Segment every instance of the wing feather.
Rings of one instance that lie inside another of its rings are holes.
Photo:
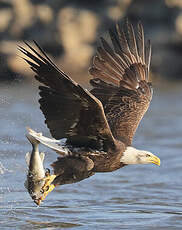
[[[134,62],[138,62],[140,61],[139,59],[137,46],[136,41],[134,30],[132,25],[127,19],[126,25],[127,23],[128,38],[128,40],[129,48],[134,57],[133,56]]]
[[[138,24],[137,39],[138,43],[138,47],[139,57],[141,58],[142,64],[145,64],[145,62],[147,66],[147,63],[145,61],[145,49],[144,38],[144,34],[143,27],[140,21]]]
[[[149,39],[145,48],[145,61],[147,68],[146,75],[148,81],[149,78],[149,72],[151,60],[151,44]]]
[[[134,134],[142,118],[149,106],[152,96],[152,88],[149,79],[149,71],[151,59],[151,46],[150,41],[145,45],[143,26],[139,22],[136,33],[131,23],[126,22],[124,26],[118,23],[115,30],[109,30],[112,46],[101,36],[101,45],[97,49],[97,53],[93,59],[93,63],[89,70],[90,74],[94,77],[89,81],[93,88],[90,93],[84,89],[55,65],[35,41],[38,51],[26,43],[30,50],[29,51],[22,47],[19,49],[30,59],[24,58],[36,74],[35,78],[40,82],[45,85],[40,87],[40,103],[41,109],[45,116],[45,121],[55,139],[66,137],[69,143],[78,146],[93,147],[99,149],[107,149],[115,146],[115,138],[122,141],[127,145],[131,145]]]
[[[82,146],[106,151],[110,148],[114,148],[115,144],[115,141],[113,137],[104,113],[103,107],[100,101],[88,91],[83,89],[80,85],[75,82],[54,64],[36,42],[35,44],[39,50],[38,53],[33,47],[26,43],[30,51],[29,51],[22,47],[19,47],[20,51],[32,60],[25,59],[36,74],[35,78],[46,86],[39,86],[40,92],[40,107],[45,117],[45,121],[53,137],[57,139],[67,138],[67,143],[80,147]]]
[[[151,57],[151,48],[150,41],[145,45],[143,26],[139,21],[136,32],[136,34],[132,25],[127,20],[124,26],[118,23],[117,22],[115,31],[111,30],[109,32],[113,48],[103,39],[101,41],[102,47],[99,48],[98,53],[99,53],[98,57],[101,58],[104,65],[100,65],[100,63],[93,63],[90,69],[90,73],[92,76],[92,68],[98,68],[100,72],[99,73],[94,72],[94,79],[91,79],[90,84],[94,87],[90,92],[100,99],[103,104],[106,116],[113,135],[115,138],[124,142],[128,145],[131,145],[134,134],[141,120],[148,108],[152,97],[152,91],[151,84],[149,81],[149,72]],[[107,78],[103,77],[101,73],[107,74]],[[112,83],[113,87],[107,87]],[[108,68],[112,67],[112,71]],[[112,80],[116,78],[116,82]],[[116,74],[114,71],[115,68]]]

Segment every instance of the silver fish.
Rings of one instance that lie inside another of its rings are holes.
[[[28,134],[26,136],[32,145],[32,153],[27,153],[25,157],[28,168],[27,178],[25,182],[25,186],[27,189],[31,197],[37,205],[40,205],[41,201],[42,191],[42,187],[43,187],[45,183],[45,179],[46,173],[44,169],[43,163],[45,154],[41,152],[40,154],[39,151],[38,146],[40,142],[35,139],[35,138]]]

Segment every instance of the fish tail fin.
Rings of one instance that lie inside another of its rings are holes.
[[[40,142],[34,135],[31,134],[34,132],[36,131],[34,131],[29,128],[27,128],[28,132],[28,134],[26,134],[26,136],[29,141],[32,145],[35,151],[38,151],[38,146]]]

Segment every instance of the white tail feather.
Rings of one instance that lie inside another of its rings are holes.
[[[58,153],[62,155],[68,155],[69,153],[69,151],[66,147],[62,147],[61,144],[62,144],[61,140],[59,140],[48,138],[43,136],[42,133],[38,133],[30,128],[27,128],[28,134],[29,135],[36,139],[37,141],[46,146],[54,150]]]
[[[34,137],[36,137],[34,138],[38,140],[41,139],[42,141],[55,142],[61,142],[59,140],[48,138],[43,136],[42,133],[38,133],[30,128],[28,127],[27,126],[27,130],[30,135]]]

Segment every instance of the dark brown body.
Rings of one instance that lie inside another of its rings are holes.
[[[125,146],[123,143],[119,142],[117,143],[118,151],[115,148],[115,151],[110,153],[94,151],[86,151],[82,150],[78,152],[72,152],[73,156],[61,157],[58,158],[57,161],[52,164],[52,166],[54,170],[54,175],[58,175],[53,182],[53,184],[57,186],[60,185],[73,183],[78,182],[91,176],[98,172],[109,172],[114,171],[126,165],[120,162],[120,159],[124,150],[125,150]],[[122,150],[119,155],[119,153],[117,152],[121,150],[122,148]]]

